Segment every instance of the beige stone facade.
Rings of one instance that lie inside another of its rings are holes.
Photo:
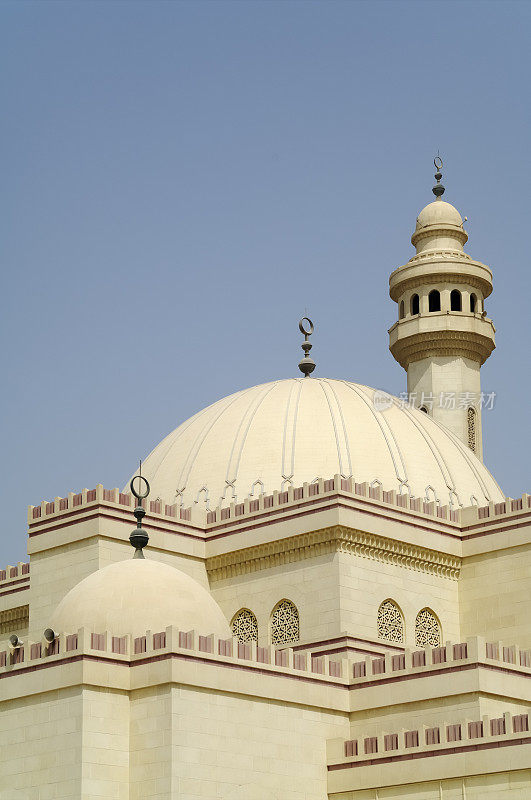
[[[531,625],[531,496],[506,497],[481,461],[481,415],[477,415],[475,447],[470,446],[466,406],[441,419],[362,385],[305,377],[262,385],[221,400],[176,429],[144,462],[152,489],[141,528],[150,536],[144,559],[132,557],[135,501],[129,491],[97,487],[28,508],[28,561],[0,570],[0,800],[473,800],[531,800]],[[493,283],[489,269],[463,254],[466,237],[458,211],[437,200],[420,214],[413,240],[418,254],[391,277],[391,296],[405,307],[391,333],[391,348],[418,391],[480,391],[479,368],[494,346],[492,323],[482,313]],[[474,311],[451,311],[451,290],[457,283],[465,306],[475,294]],[[441,312],[428,311],[432,284],[440,291]],[[419,294],[419,314],[411,314],[412,294]]]
[[[29,510],[31,568],[11,567],[2,583],[13,607],[29,604],[31,636],[21,627],[22,647],[6,647],[1,658],[2,797],[211,798],[223,797],[348,798],[383,797],[454,797],[465,786],[466,797],[479,798],[484,790],[516,798],[529,797],[529,682],[531,678],[531,641],[526,607],[531,591],[530,567],[531,499],[528,495],[493,506],[445,510],[364,485],[354,485],[338,477],[302,487],[301,498],[261,497],[258,510],[231,508],[209,512],[197,508],[183,521],[172,506],[163,514],[152,501],[145,525],[151,536],[148,558],[177,564],[209,588],[229,621],[242,607],[252,611],[258,623],[258,640],[245,643],[173,627],[136,636],[113,636],[113,631],[64,630],[48,652],[42,634],[48,619],[43,596],[61,597],[86,574],[85,562],[96,568],[131,556],[127,538],[133,525],[132,498],[117,491],[86,493],[76,505],[59,501]],[[271,613],[283,597],[295,603],[300,619],[299,641],[272,647]],[[403,622],[403,641],[379,639],[378,611],[387,598],[398,606]],[[415,637],[416,616],[426,607],[440,623],[440,646],[418,646]],[[91,533],[83,562],[78,538],[90,523]],[[34,551],[37,580],[32,584]]]

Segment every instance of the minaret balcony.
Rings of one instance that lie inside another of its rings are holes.
[[[389,330],[390,341],[389,346],[391,353],[406,371],[410,363],[424,358],[442,356],[464,357],[483,364],[495,347],[495,328],[491,319],[479,313],[442,311],[416,315],[398,321]]]
[[[467,285],[480,292],[484,299],[492,293],[492,272],[488,267],[480,262],[471,260],[466,254],[458,255],[454,253],[442,254],[433,253],[429,256],[415,256],[406,264],[398,268],[391,273],[389,281],[391,298],[397,302],[406,291],[413,291],[424,286],[436,286],[440,284],[451,285]]]

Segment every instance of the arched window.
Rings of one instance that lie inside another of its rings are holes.
[[[426,414],[428,414],[428,410],[427,407],[423,406],[421,406],[419,410]]]
[[[404,628],[403,617],[399,607],[394,601],[388,599],[381,604],[378,610],[377,623],[378,638],[400,643],[404,641]]]
[[[400,303],[399,308],[399,319],[403,319],[405,315],[405,308],[403,299]]]
[[[410,305],[411,311],[411,315],[418,315],[419,313],[420,308],[419,303],[419,296],[418,294],[414,294],[411,298]]]
[[[475,314],[477,307],[477,299],[475,294],[471,294],[470,297],[470,311]]]
[[[441,309],[440,292],[437,290],[431,290],[428,296],[428,302],[429,312],[433,312],[440,311]]]
[[[450,297],[451,311],[462,311],[462,304],[461,291],[455,289],[451,291]]]
[[[415,642],[416,646],[423,647],[427,645],[434,647],[440,646],[442,640],[441,629],[439,621],[435,614],[429,608],[424,608],[417,614],[415,625]]]
[[[299,614],[295,605],[290,600],[284,599],[277,604],[273,610],[271,620],[271,641],[273,645],[278,645],[298,641],[300,634]]]
[[[472,407],[468,407],[467,412],[467,434],[468,446],[475,454],[476,450],[476,410]]]
[[[241,642],[250,642],[258,640],[258,626],[256,617],[249,609],[241,609],[234,617],[231,624],[232,634]]]

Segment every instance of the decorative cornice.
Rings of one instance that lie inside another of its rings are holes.
[[[442,249],[436,249],[423,251],[411,257],[405,266],[414,265],[420,262],[425,262],[442,258],[445,259],[447,258],[455,261],[478,264],[482,263],[475,260],[467,253],[461,250],[447,248]]]
[[[8,633],[23,627],[27,627],[29,620],[29,606],[26,605],[0,611],[0,633]]]
[[[327,528],[207,558],[206,567],[210,580],[221,580],[333,552],[340,552],[385,563],[389,563],[419,572],[435,574],[453,580],[458,580],[461,563],[460,558],[425,548],[342,526],[333,526]]]
[[[420,241],[427,239],[435,238],[441,236],[445,238],[450,238],[455,239],[463,245],[468,241],[468,235],[463,227],[447,223],[435,223],[423,227],[415,231],[411,237],[411,242],[415,248]]]
[[[426,358],[450,356],[466,358],[478,362],[481,366],[495,349],[494,336],[485,335],[464,330],[437,330],[418,332],[403,338],[398,338],[389,346],[394,357],[406,371],[410,363]]]

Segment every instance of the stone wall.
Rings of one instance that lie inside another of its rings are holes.
[[[531,627],[529,623],[529,600],[531,596],[531,548],[526,544],[492,552],[481,553],[464,559],[459,584],[459,603],[462,636],[478,635],[510,642],[517,642],[521,648],[531,647]]]

